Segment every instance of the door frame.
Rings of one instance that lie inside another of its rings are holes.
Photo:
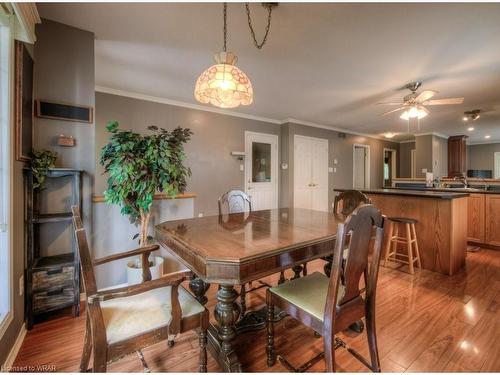
[[[355,151],[356,147],[361,147],[366,149],[367,151],[367,156],[365,162],[365,185],[364,189],[370,189],[370,167],[371,163],[370,146],[365,144],[361,144],[355,143],[353,145],[353,174],[352,185],[354,189],[355,175]]]
[[[392,153],[391,164],[392,173],[390,177],[391,183],[391,185],[395,177],[396,179],[397,177],[397,150],[395,149],[383,147],[383,156],[382,161],[384,166],[385,162],[384,160],[385,156],[385,152],[388,151]],[[384,184],[384,172],[382,169],[382,181]]]
[[[318,141],[322,143],[326,144],[326,149],[327,165],[329,165],[329,140],[325,138],[320,138],[302,135],[298,134],[294,134],[293,147],[294,156],[293,157],[293,207],[295,207],[295,193],[296,185],[295,164],[296,166],[295,160],[296,156],[295,149],[297,139],[301,138],[314,141]],[[328,201],[330,196],[329,185],[329,172],[327,168],[326,172],[328,188],[327,187],[328,195]],[[329,209],[327,201],[327,212]]]
[[[276,157],[271,166],[271,176],[275,176],[274,191],[275,197],[274,207],[279,207],[279,180],[280,178],[278,174],[279,170],[278,168],[280,155],[279,144],[279,139],[278,135],[268,133],[264,133],[249,131],[245,131],[244,134],[245,160],[245,165],[243,177],[244,179],[244,190],[247,195],[250,195],[248,188],[248,178],[247,173],[251,173],[251,161],[249,158],[251,152],[248,148],[249,136],[255,136],[259,137],[268,138],[267,142],[271,139],[271,145],[275,145],[275,149]],[[273,150],[271,147],[271,160],[272,158]]]
[[[416,149],[411,149],[410,152],[410,177],[412,178],[416,178]]]

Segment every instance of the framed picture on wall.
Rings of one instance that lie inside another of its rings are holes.
[[[33,102],[34,62],[24,43],[16,40],[15,47],[15,108],[16,160],[21,161],[30,161],[33,144]]]

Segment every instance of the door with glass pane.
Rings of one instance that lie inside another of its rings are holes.
[[[249,132],[245,132],[245,191],[250,196],[254,210],[272,209],[278,207],[278,135]]]

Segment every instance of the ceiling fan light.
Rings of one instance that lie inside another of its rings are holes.
[[[416,118],[421,119],[427,116],[429,112],[421,108],[414,106],[411,107],[411,108],[405,111],[401,114],[400,118],[404,120],[408,120],[411,118]]]
[[[250,105],[253,101],[253,90],[252,85],[247,75],[240,69],[234,65],[237,60],[236,55],[230,52],[222,52],[215,55],[214,58],[217,64],[213,65],[204,71],[199,77],[195,86],[194,95],[197,101],[205,104],[209,103],[220,108],[234,108],[240,105]]]

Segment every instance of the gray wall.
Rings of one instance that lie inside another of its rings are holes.
[[[353,147],[354,143],[370,145],[370,188],[378,188],[382,187],[383,181],[383,147],[394,149],[399,153],[399,143],[375,139],[357,135],[345,134],[345,138],[340,138],[337,131],[290,123],[282,125],[281,139],[282,149],[282,162],[288,163],[288,170],[282,170],[282,187],[280,191],[282,206],[293,206],[293,167],[294,135],[300,135],[328,139],[329,143],[329,167],[336,167],[336,173],[329,173],[329,207],[331,207],[334,197],[333,189],[337,188],[352,188],[353,184]],[[338,164],[334,165],[334,159],[337,159]]]
[[[59,23],[44,19],[36,28],[37,41],[35,45],[35,98],[95,107],[94,33],[75,28]],[[86,227],[90,229],[92,209],[91,201],[93,190],[94,166],[94,124],[35,118],[34,136],[36,149],[50,149],[58,152],[58,159],[55,166],[84,170],[83,189],[83,214]],[[47,200],[52,207],[64,204],[61,200],[59,186],[47,190]],[[76,140],[76,147],[63,147],[57,146],[57,138],[59,134],[72,135]]]
[[[399,153],[399,173],[398,177],[405,178],[411,178],[411,150],[416,150],[415,142],[407,142],[403,143],[400,143],[399,148],[400,152]]]
[[[433,167],[432,172],[433,170],[434,177],[443,177],[448,175],[448,142],[445,138],[433,135],[432,138],[432,147]]]
[[[280,135],[280,125],[181,107],[101,93],[96,93],[96,145],[95,150],[96,164],[95,195],[102,195],[106,187],[106,177],[102,175],[103,169],[98,163],[100,151],[110,137],[105,128],[109,120],[118,120],[121,128],[145,133],[148,125],[154,125],[168,129],[172,129],[178,126],[190,128],[194,134],[191,140],[186,146],[185,150],[187,155],[186,164],[192,168],[192,176],[188,182],[188,191],[196,193],[195,206],[195,215],[201,213],[205,215],[216,214],[218,210],[217,201],[219,196],[228,190],[244,188],[244,172],[239,169],[240,161],[230,155],[231,151],[244,151],[244,131],[252,131]]]
[[[426,168],[428,172],[431,172],[433,167],[433,144],[432,146],[433,136],[431,135],[425,135],[421,136],[415,136],[416,162],[416,177],[425,177],[425,173],[422,173],[422,169]]]
[[[500,143],[491,143],[493,144],[488,144],[468,145],[468,169],[489,170],[493,171],[494,167],[494,152],[500,152]]]

